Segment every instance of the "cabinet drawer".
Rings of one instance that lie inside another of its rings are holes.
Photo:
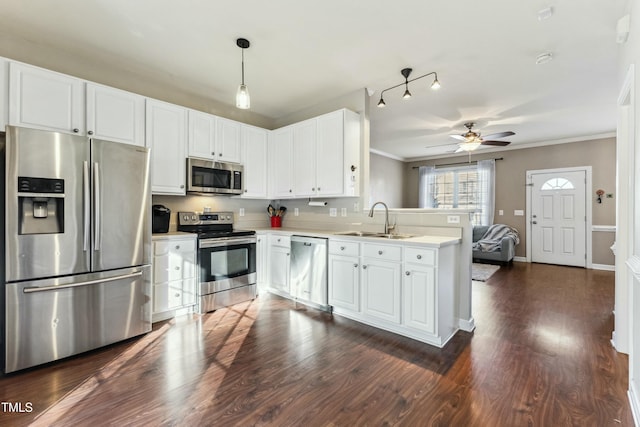
[[[401,261],[402,257],[402,247],[400,246],[383,245],[371,244],[364,244],[364,256],[366,257],[384,260],[389,261]]]
[[[405,257],[404,261],[409,263],[413,263],[427,265],[436,265],[436,252],[434,249],[424,248],[411,247],[407,247],[405,250]]]
[[[170,252],[178,253],[182,253],[195,252],[196,248],[196,239],[175,239],[171,240],[154,241],[154,255],[157,256],[166,255]]]
[[[290,236],[282,235],[269,235],[269,245],[272,246],[280,246],[289,248],[290,246]]]
[[[154,284],[195,277],[195,254],[184,257],[178,254],[172,253],[168,255],[158,256],[154,257],[153,264],[153,278]]]
[[[182,281],[175,281],[177,282],[172,282],[155,285],[153,290],[154,294],[153,296],[154,304],[153,311],[157,313],[180,307],[183,305],[182,297],[183,299]]]
[[[359,243],[355,242],[347,241],[338,241],[330,240],[329,243],[329,254],[352,256],[359,256]]]

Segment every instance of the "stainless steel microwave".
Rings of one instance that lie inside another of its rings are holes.
[[[219,162],[193,158],[187,158],[187,192],[199,194],[242,194],[243,188],[243,166],[238,164]]]

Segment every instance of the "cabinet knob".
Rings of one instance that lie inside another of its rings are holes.
[[[214,154],[215,156],[215,152],[211,152],[212,157]]]
[[[176,293],[175,296],[176,297],[180,297],[180,293]]]
[[[346,250],[345,249],[345,246],[341,246],[340,249],[342,251]]]
[[[355,262],[353,266],[355,267],[353,268],[356,268],[358,267],[358,264],[356,263]]]
[[[285,255],[290,256],[290,254],[288,253]]]
[[[222,153],[219,153],[218,156],[222,156]]]
[[[93,135],[93,131],[88,131],[88,133],[87,131],[88,135]]]
[[[244,192],[247,193],[248,191],[248,189],[245,189]]]
[[[180,185],[180,188],[183,189],[184,189],[184,185]]]
[[[422,259],[422,256],[421,255],[417,255],[417,259]]]
[[[177,266],[176,265],[175,270],[180,270],[180,268],[181,267]]]
[[[383,253],[382,249],[381,251],[380,249],[378,252],[379,255],[382,255]]]
[[[279,238],[278,237],[277,242],[280,242],[282,240]]]
[[[411,274],[409,273],[411,272],[407,271],[404,273],[408,276]]]
[[[319,187],[318,186],[317,191],[321,191],[321,188]]]
[[[289,193],[292,193],[292,189],[289,189]]]
[[[75,133],[79,133],[79,129],[78,128],[74,128],[73,131]]]
[[[176,245],[175,248],[177,250],[181,249],[180,248],[180,245]]]
[[[312,188],[312,191],[315,191],[315,188]]]
[[[367,269],[367,265],[363,265],[362,267],[363,269]]]

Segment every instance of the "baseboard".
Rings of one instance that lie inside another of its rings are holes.
[[[639,400],[640,396],[637,391],[635,385],[635,381],[630,381],[630,384],[628,392],[628,396],[633,417],[635,426],[640,426],[640,402]]]
[[[597,264],[593,263],[591,267],[595,270],[614,271],[615,271],[615,265]]]
[[[516,256],[513,259],[513,261],[518,262],[527,262],[527,261],[526,257],[522,257]]]
[[[468,332],[472,332],[475,328],[475,322],[473,318],[473,317],[467,320],[465,319],[458,319],[458,325],[459,329]]]

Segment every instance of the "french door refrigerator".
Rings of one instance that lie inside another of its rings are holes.
[[[4,184],[4,205],[1,210],[4,242],[0,246],[3,251],[3,308],[4,371],[11,372],[63,358],[151,331],[151,311],[150,248],[151,242],[150,213],[149,153],[146,148],[67,134],[7,126],[5,143],[2,148]]]

